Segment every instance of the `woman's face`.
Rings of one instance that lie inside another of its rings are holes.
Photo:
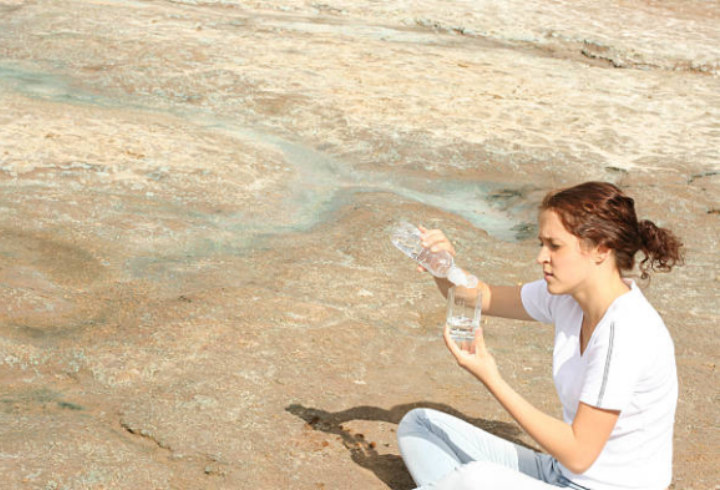
[[[586,285],[595,264],[592,251],[584,247],[580,239],[566,230],[556,212],[552,210],[543,210],[539,216],[539,227],[540,251],[536,260],[542,267],[548,290],[552,294],[576,294]]]

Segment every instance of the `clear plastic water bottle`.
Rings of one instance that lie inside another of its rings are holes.
[[[416,261],[436,277],[446,278],[455,285],[470,288],[477,287],[478,281],[476,277],[465,272],[454,264],[454,260],[451,254],[444,250],[436,252],[422,246],[421,241],[421,231],[415,226],[406,222],[401,222],[393,227],[391,238],[392,243],[406,255]]]

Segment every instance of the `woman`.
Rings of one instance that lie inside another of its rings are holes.
[[[511,443],[444,413],[419,408],[406,414],[398,429],[399,446],[406,464],[416,483],[423,488],[455,489],[468,488],[550,488],[554,486],[597,490],[623,488],[660,490],[668,487],[671,481],[673,424],[678,391],[673,342],[662,320],[633,281],[623,278],[623,272],[634,268],[636,252],[644,254],[639,268],[644,279],[650,271],[668,271],[681,261],[681,243],[673,233],[646,220],[637,221],[633,200],[611,183],[591,182],[547,194],[540,207],[539,222],[540,251],[536,260],[542,268],[543,279],[520,287],[494,286],[480,283],[476,289],[464,291],[471,296],[481,292],[482,311],[489,315],[555,324],[553,376],[563,410],[563,421],[537,410],[503,380],[479,328],[471,347],[456,346],[445,327],[444,340],[459,365],[478,378],[490,392],[546,453],[539,453]],[[424,246],[455,253],[452,245],[441,231],[422,229]],[[436,278],[444,295],[451,283]]]

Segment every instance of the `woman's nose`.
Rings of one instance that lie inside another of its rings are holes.
[[[547,252],[545,246],[541,247],[539,252],[537,256],[537,263],[542,265],[543,263],[547,262]]]

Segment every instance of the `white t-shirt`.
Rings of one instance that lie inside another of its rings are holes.
[[[672,439],[678,388],[673,342],[662,320],[633,281],[628,281],[631,290],[615,300],[595,328],[584,353],[580,355],[580,332],[583,313],[577,302],[569,295],[553,295],[548,292],[546,281],[541,280],[522,286],[522,302],[528,314],[540,322],[555,324],[555,340],[553,356],[553,377],[563,409],[565,423],[572,423],[580,401],[598,408],[620,411],[618,420],[605,446],[592,466],[582,474],[575,474],[561,465],[563,474],[574,482],[594,490],[625,489],[663,490],[670,484],[672,475]]]

